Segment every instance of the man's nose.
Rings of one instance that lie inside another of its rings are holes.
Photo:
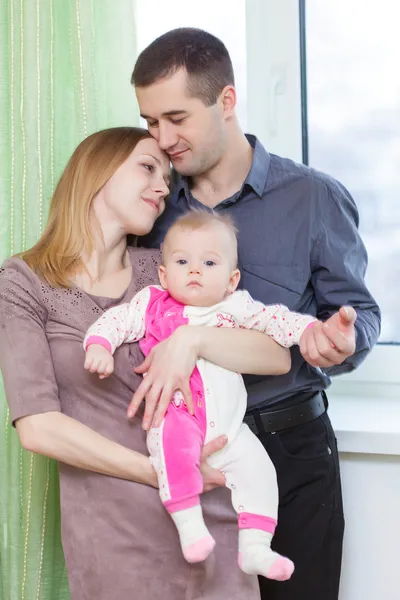
[[[167,151],[171,149],[176,145],[178,141],[178,137],[176,133],[170,125],[166,123],[160,123],[159,128],[159,137],[158,142],[161,149]]]

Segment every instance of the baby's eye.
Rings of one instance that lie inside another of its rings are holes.
[[[146,164],[142,165],[150,172],[153,172],[154,170],[154,166],[150,164]]]
[[[206,261],[205,260],[205,265],[208,266],[214,266],[216,263],[214,261],[210,260]]]
[[[183,265],[187,264],[187,261],[184,259],[180,259],[176,262],[178,263],[176,264]]]

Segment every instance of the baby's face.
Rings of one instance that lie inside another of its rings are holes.
[[[164,265],[160,267],[160,281],[162,286],[167,289],[173,298],[185,305],[198,306],[211,306],[220,302],[236,289],[240,278],[240,274],[235,265],[235,248],[231,233],[222,224],[211,224],[195,230],[177,227],[167,239],[164,251]]]

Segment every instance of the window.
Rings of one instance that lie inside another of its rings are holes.
[[[396,0],[383,0],[377,5],[374,0],[337,0],[333,2],[326,0],[306,0],[306,44],[309,164],[336,177],[347,187],[357,203],[360,214],[360,230],[369,254],[367,283],[382,309],[382,327],[381,342],[400,342],[400,204],[398,199],[400,187],[400,73],[397,62],[400,51],[400,43],[397,30],[400,14],[400,8]]]

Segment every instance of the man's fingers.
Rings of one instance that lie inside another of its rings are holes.
[[[339,315],[342,322],[346,325],[353,325],[355,322],[357,318],[357,314],[355,310],[350,306],[344,306],[339,309]]]
[[[203,446],[201,454],[201,460],[204,461],[211,456],[211,455],[225,447],[228,441],[227,435],[221,435]]]
[[[314,362],[318,360],[319,356],[319,354],[316,343],[316,333],[318,328],[319,330],[319,325],[315,323],[315,326],[311,329],[310,334],[307,339],[306,352],[307,355],[310,361]]]
[[[320,323],[316,323],[314,327],[310,331],[310,332],[305,338],[301,345],[301,352],[306,361],[311,365],[315,367],[326,368],[332,366],[332,362],[319,351],[321,350],[328,355],[332,349],[330,342],[323,333]]]
[[[326,334],[323,328],[319,327],[315,332],[314,338],[317,350],[320,356],[327,359],[327,360],[331,360],[334,355],[337,354],[336,349],[334,345]]]
[[[323,330],[325,334],[334,345],[339,353],[348,355],[354,353],[355,347],[355,335],[351,333],[347,334],[341,332],[335,327],[330,324],[326,323],[323,326]]]

